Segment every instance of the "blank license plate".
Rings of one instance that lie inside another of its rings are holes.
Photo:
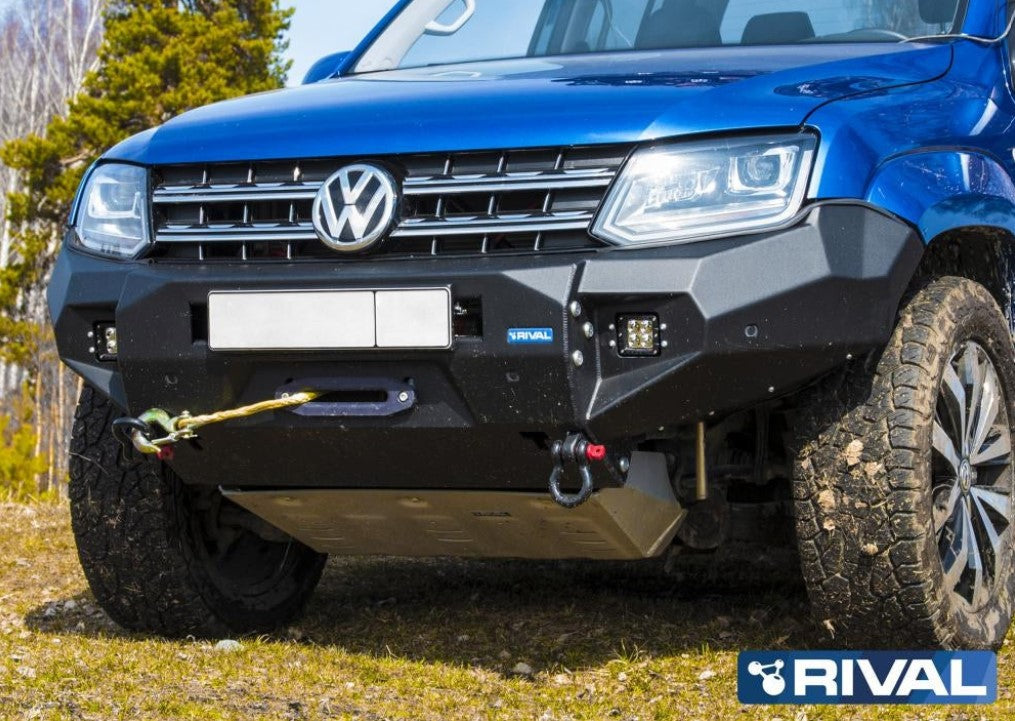
[[[209,346],[218,351],[291,350],[342,350],[384,348],[399,349],[445,349],[451,347],[451,294],[448,288],[414,290],[227,292],[209,293]]]

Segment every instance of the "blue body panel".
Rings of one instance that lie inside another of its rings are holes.
[[[813,199],[856,199],[882,208],[914,224],[928,242],[946,231],[971,226],[994,226],[1015,233],[1015,103],[1010,87],[1007,45],[956,41],[918,44],[826,44],[616,53],[489,62],[345,76],[291,89],[234,100],[196,110],[116,146],[105,158],[152,165],[328,157],[369,157],[389,154],[618,143],[644,143],[708,134],[809,127],[822,136],[809,196]],[[992,37],[1004,29],[1003,3],[992,0],[970,0],[964,31]],[[338,72],[346,74],[384,26],[401,11],[404,1],[345,60]]]
[[[141,143],[131,141],[113,150],[110,157],[155,164],[341,156],[372,156],[398,153],[631,142],[695,134],[800,124],[815,107],[843,95],[932,79],[948,71],[952,55],[950,48],[869,44],[844,46],[805,46],[779,49],[761,48],[624,53],[493,62],[389,72],[340,79],[238,99],[195,110],[169,122]]]

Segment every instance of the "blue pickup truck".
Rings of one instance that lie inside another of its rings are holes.
[[[1013,517],[1015,137],[1010,1],[965,0],[402,0],[356,49],[322,59],[299,87],[197,109],[114,147],[90,170],[81,187],[48,294],[62,360],[85,379],[72,437],[71,503],[81,561],[96,597],[114,619],[132,630],[171,635],[261,631],[285,622],[300,610],[322,573],[327,554],[628,560],[660,557],[677,547],[706,553],[733,542],[795,545],[818,629],[848,647],[994,648],[1002,643],[1015,610]]]

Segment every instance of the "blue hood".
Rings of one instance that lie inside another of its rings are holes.
[[[847,96],[932,80],[946,73],[953,59],[950,46],[863,44],[635,52],[503,61],[373,73],[232,100],[193,111],[118,145],[106,157],[149,164],[164,164],[327,157],[633,142],[666,137],[744,129],[800,126],[819,105]]]

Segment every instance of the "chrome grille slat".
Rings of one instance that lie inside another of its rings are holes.
[[[422,179],[407,179],[403,184],[403,193],[407,196],[442,194],[497,193],[535,190],[552,190],[607,187],[616,175],[615,171],[601,169],[587,172],[565,173],[552,173],[475,177],[438,177]],[[255,202],[313,200],[322,183],[314,183],[297,186],[265,186],[259,185],[210,188],[178,187],[157,189],[153,196],[153,202],[158,205],[227,202]]]
[[[490,235],[509,232],[539,233],[558,230],[582,230],[587,228],[593,217],[592,213],[506,218],[480,218],[450,221],[423,221],[401,224],[391,234],[391,238],[412,237],[479,235]],[[203,243],[272,241],[302,241],[316,239],[316,232],[311,224],[301,224],[295,228],[265,228],[257,229],[238,227],[209,229],[201,228],[169,228],[159,231],[156,237],[157,242],[195,242],[199,240]]]
[[[361,161],[386,166],[401,183],[402,205],[398,222],[390,234],[371,254],[437,255],[594,249],[603,245],[587,233],[602,200],[628,154],[629,148],[601,146],[595,147],[472,152],[383,158],[285,161],[158,168],[151,200],[155,219],[154,258],[233,259],[244,261],[337,257],[318,240],[310,215],[314,200],[325,180],[341,167]]]
[[[262,192],[275,190],[284,191],[289,190],[296,191],[308,189],[316,189],[320,187],[321,182],[299,183],[243,183],[212,185],[195,184],[191,185],[167,185],[156,188],[155,197],[184,194],[205,193],[211,195],[222,193],[229,193],[248,189],[253,192]]]
[[[165,236],[184,235],[192,237],[206,237],[213,243],[218,235],[240,232],[246,232],[252,234],[272,234],[285,232],[294,233],[303,232],[305,237],[316,236],[313,226],[309,223],[266,225],[267,224],[249,225],[239,223],[228,225],[211,225],[204,227],[168,226],[159,230],[158,236]]]
[[[509,192],[531,190],[549,190],[575,188],[595,188],[608,186],[616,175],[616,170],[606,169],[595,169],[588,171],[533,173],[478,176],[460,176],[407,179],[403,185],[405,195],[456,194]]]
[[[449,236],[466,235],[490,235],[508,232],[523,232],[534,233],[561,230],[578,230],[587,229],[593,217],[592,213],[573,213],[556,216],[552,214],[517,217],[472,218],[465,220],[443,220],[403,223],[394,230],[391,237],[425,237],[437,235]]]
[[[203,244],[283,241],[287,242],[313,240],[318,237],[311,225],[309,228],[295,229],[280,228],[276,229],[266,229],[254,231],[243,228],[232,228],[219,230],[212,233],[204,229],[196,229],[184,228],[159,231],[156,237],[156,242],[163,243],[195,243],[199,242]]]
[[[153,195],[153,203],[157,205],[206,203],[291,201],[296,200],[313,200],[319,190],[321,183],[298,186],[236,186],[225,188],[158,188]]]

